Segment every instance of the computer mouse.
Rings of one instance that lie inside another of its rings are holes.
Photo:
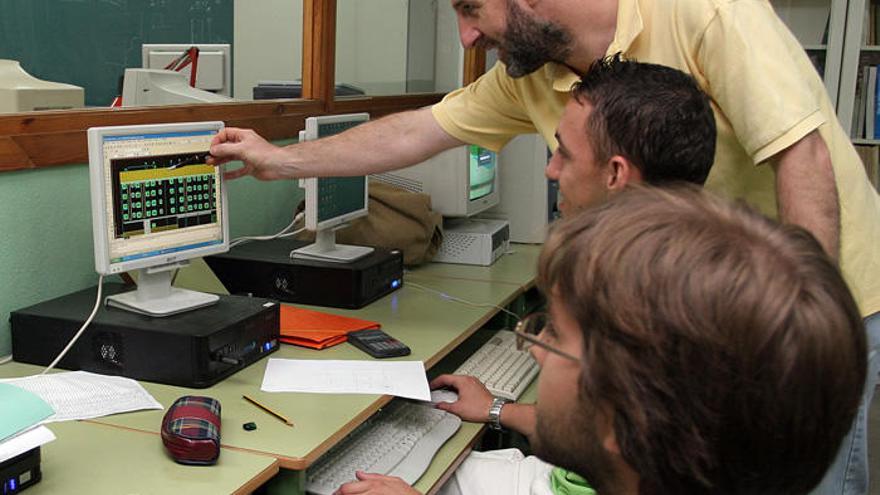
[[[458,395],[455,391],[448,389],[437,389],[431,391],[431,398],[430,402],[433,404],[437,404],[442,402],[449,403],[456,402],[458,399]]]

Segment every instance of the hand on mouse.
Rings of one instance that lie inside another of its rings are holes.
[[[434,379],[430,384],[431,389],[448,388],[455,390],[459,396],[458,401],[451,403],[439,403],[434,407],[458,415],[462,420],[473,422],[486,422],[488,418],[488,412],[493,401],[493,397],[486,387],[476,378],[463,375],[441,375]]]

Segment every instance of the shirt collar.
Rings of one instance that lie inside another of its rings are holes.
[[[612,55],[619,52],[626,53],[634,40],[641,32],[644,26],[639,7],[638,0],[618,0],[618,5],[617,22],[615,36],[605,55]]]
[[[561,92],[569,92],[574,84],[579,80],[578,75],[573,72],[570,68],[565,65],[551,62],[546,64],[544,69],[546,77],[551,83],[554,91]]]

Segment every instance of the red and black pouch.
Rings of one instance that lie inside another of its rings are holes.
[[[220,447],[221,415],[220,401],[209,397],[187,395],[179,398],[175,401],[163,417],[161,432],[162,441],[172,458],[179,463],[190,465],[214,465],[219,457]]]

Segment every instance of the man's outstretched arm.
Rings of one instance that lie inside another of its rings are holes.
[[[242,161],[244,166],[226,173],[226,177],[231,179],[247,175],[263,180],[288,179],[305,177],[366,175],[401,168],[418,163],[444,150],[464,144],[444,131],[435,120],[429,106],[421,109],[394,114],[360,125],[340,134],[315,141],[310,141],[282,147],[271,144],[251,130],[225,127],[214,139],[210,149],[211,156],[210,163],[218,165],[233,161]]]

